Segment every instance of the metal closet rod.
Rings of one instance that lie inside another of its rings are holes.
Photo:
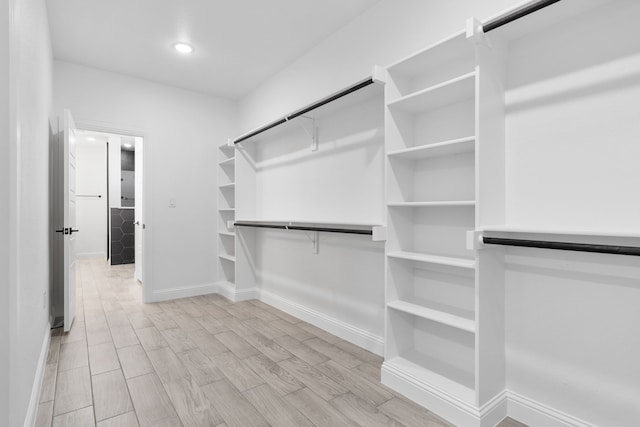
[[[561,0],[542,0],[538,1],[535,1],[524,6],[505,15],[490,21],[483,25],[483,29],[484,33],[491,31],[518,19],[528,15],[537,11],[560,1]]]
[[[640,256],[640,247],[591,244],[561,242],[517,239],[489,237],[483,236],[482,240],[484,244],[536,248],[585,252],[623,255]]]
[[[347,88],[326,98],[324,98],[304,108],[266,125],[238,138],[233,141],[234,144],[237,144],[275,127],[285,123],[290,120],[294,119],[336,100],[374,83],[373,77],[372,77]]]
[[[303,226],[274,224],[253,222],[235,222],[234,225],[236,226],[260,228],[267,228],[289,230],[314,231],[323,232],[327,232],[349,234],[368,235],[372,235],[372,230],[370,229],[366,230],[362,229],[345,228],[325,227]]]

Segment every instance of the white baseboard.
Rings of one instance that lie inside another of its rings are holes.
[[[382,364],[381,377],[381,382],[385,385],[443,418],[457,426],[468,427],[481,427],[480,411],[472,404],[462,400],[430,384],[424,383],[410,373],[398,368],[392,364],[386,362]]]
[[[531,426],[560,427],[596,427],[595,425],[584,421],[564,412],[558,410],[554,408],[536,401],[527,397],[508,390],[508,416],[521,422]]]
[[[103,258],[106,259],[107,257],[106,252],[102,251],[103,252],[94,252],[80,253],[76,253],[76,258],[81,259]]]
[[[259,290],[259,299],[264,302],[273,306],[283,311],[329,332],[343,339],[361,347],[378,355],[383,355],[384,351],[384,339],[381,337],[342,321],[331,317],[323,313],[316,311],[292,301],[288,300],[270,292]]]
[[[24,427],[31,427],[35,424],[40,396],[42,387],[48,354],[51,333],[50,324],[47,322],[46,326],[40,354],[37,366],[28,407],[24,423]]]
[[[204,295],[218,292],[219,287],[217,283],[206,283],[208,284],[203,284],[185,287],[157,290],[153,290],[151,293],[151,297],[149,302],[157,302]]]
[[[238,290],[236,289],[235,284],[229,282],[223,281],[217,283],[218,288],[217,292],[228,299],[234,302],[246,301],[247,300],[256,299],[258,295],[258,291],[257,288],[254,288]]]

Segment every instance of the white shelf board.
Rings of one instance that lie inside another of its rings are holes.
[[[235,146],[231,145],[229,145],[226,143],[224,144],[219,146],[219,149],[224,152],[232,152],[235,150]]]
[[[444,265],[462,268],[473,269],[475,268],[475,260],[469,259],[449,257],[427,254],[402,251],[392,251],[387,253],[388,257],[413,261],[420,262]]]
[[[219,165],[222,166],[233,166],[235,161],[235,157],[230,157],[232,158],[229,158],[219,162]]]
[[[218,233],[221,234],[219,235],[230,237],[235,237],[235,233],[226,231],[222,231]]]
[[[435,310],[427,307],[400,300],[388,302],[386,307],[399,311],[423,318],[474,334],[476,330],[476,325],[474,320],[469,319],[455,315],[443,311]]]
[[[475,151],[475,137],[473,136],[462,138],[431,144],[418,146],[391,152],[387,154],[388,157],[393,159],[412,160],[418,160],[427,158],[453,155]]]
[[[473,98],[475,94],[475,72],[471,72],[442,83],[408,95],[387,104],[389,108],[411,113],[425,112],[440,107],[456,103],[468,99]]]
[[[529,234],[539,234],[559,236],[568,236],[601,237],[624,238],[631,238],[635,239],[640,238],[640,232],[632,232],[624,230],[617,230],[613,229],[607,230],[577,229],[570,230],[568,229],[559,229],[540,227],[536,227],[512,225],[497,225],[493,226],[482,226],[479,231],[485,232]]]
[[[445,63],[453,61],[466,55],[474,57],[475,53],[475,46],[466,37],[466,31],[462,30],[417,52],[408,56],[387,67],[388,71],[392,73],[399,73],[407,76],[411,76],[429,71],[429,69]]]
[[[426,389],[436,389],[471,404],[475,404],[475,393],[473,385],[473,379],[461,378],[457,375],[446,376],[429,369],[426,367],[432,365],[432,361],[428,358],[414,351],[406,353],[404,357],[399,356],[384,361],[383,369],[387,368],[393,371],[399,371],[413,380],[423,384]]]
[[[220,208],[219,211],[224,212],[235,212],[235,208]]]
[[[227,254],[219,254],[219,258],[232,262],[235,262],[236,260],[235,256]]]
[[[218,187],[221,189],[231,189],[235,187],[235,183],[226,183],[228,184],[223,184]]]
[[[375,82],[324,104],[304,113],[304,117],[317,119],[321,117],[337,113],[344,109],[370,100],[377,97],[383,103],[384,93],[384,85]],[[252,141],[268,140],[273,138],[282,132],[290,131],[293,129],[300,132],[305,132],[296,119],[290,119],[290,116],[297,114],[301,111],[306,109],[310,106],[304,106],[284,116],[264,125],[246,132],[233,139],[238,140],[258,131],[259,133],[240,142],[242,143]],[[318,103],[331,98],[341,91],[338,91],[316,101]],[[369,80],[370,77],[362,80],[362,81]],[[264,131],[259,131],[266,127]]]
[[[464,200],[462,201],[433,201],[411,202],[393,202],[386,204],[390,207],[470,207],[475,206],[475,200]]]

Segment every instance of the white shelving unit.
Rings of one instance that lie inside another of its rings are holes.
[[[481,202],[504,206],[504,192],[492,196],[483,185],[485,180],[504,173],[504,164],[493,170],[478,170],[479,158],[498,164],[491,152],[504,153],[504,135],[493,131],[503,125],[504,116],[483,113],[485,102],[495,99],[496,88],[483,78],[489,70],[493,74],[491,60],[463,31],[389,67],[386,88],[386,169],[388,238],[387,242],[386,315],[386,350],[382,373],[382,382],[458,425],[480,425],[482,406],[504,389],[504,374],[496,374],[504,364],[504,339],[499,316],[490,313],[502,313],[501,280],[485,285],[491,272],[491,260],[480,269],[480,255],[469,243],[469,238],[480,223]],[[494,217],[493,221],[499,222],[504,218]],[[489,372],[493,375],[490,380],[485,379]]]
[[[224,145],[219,146],[219,171],[218,175],[219,179],[218,194],[218,215],[219,225],[218,229],[219,251],[219,263],[221,274],[220,280],[228,284],[233,287],[235,283],[235,249],[236,245],[234,228],[229,226],[235,219],[235,147],[226,142]]]

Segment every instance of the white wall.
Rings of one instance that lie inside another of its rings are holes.
[[[312,126],[308,119],[300,123],[293,122],[282,126],[270,136],[263,135],[254,142],[243,143],[236,153],[236,170],[240,175],[236,181],[236,219],[380,225],[384,223],[384,103],[381,87],[376,85],[358,94],[362,98],[354,104],[355,94],[346,103],[336,102],[331,105],[331,112],[314,111],[318,150],[311,150],[311,139],[301,125]],[[318,253],[314,253],[313,233],[245,229],[240,228],[241,236],[255,235],[257,244],[253,261],[261,298],[363,347],[381,354],[384,331],[384,243],[372,241],[371,236],[357,236],[332,233],[319,233]],[[243,250],[243,245],[237,244],[236,253]]]
[[[589,11],[572,22],[545,28],[544,33],[534,33],[510,43],[509,50],[507,94],[506,207],[507,223],[514,226],[636,235],[640,229],[640,170],[637,165],[640,154],[640,48],[640,29],[633,20],[640,15],[640,3],[622,0],[605,4],[598,10]],[[640,418],[640,338],[640,264],[637,257],[535,250],[510,249],[506,261],[506,307],[507,383],[510,390],[588,422],[603,426],[635,426]],[[640,239],[600,238],[590,241],[637,247]]]
[[[68,107],[78,123],[97,123],[110,127],[144,132],[147,175],[149,210],[145,213],[147,230],[152,230],[151,259],[151,277],[145,277],[145,286],[152,285],[153,298],[168,298],[177,296],[191,288],[213,283],[217,278],[216,213],[216,149],[219,144],[235,133],[235,108],[232,102],[192,92],[69,63],[55,61],[54,66],[54,104],[57,110]],[[176,208],[169,208],[169,198],[176,198]]]
[[[11,251],[11,245],[8,238],[0,239],[0,323],[6,325],[0,331],[0,424],[4,425],[8,423],[10,403],[10,348],[8,344],[10,340],[11,319],[10,312],[10,265],[9,258]],[[10,14],[10,1],[1,1],[0,6],[0,52],[4,52],[0,56],[0,141],[11,141],[10,92],[10,41]],[[0,200],[9,201],[11,187],[10,148],[13,144],[0,143]],[[13,206],[6,202],[0,204],[0,224],[3,224],[2,232],[6,234],[10,229],[10,214]]]
[[[109,200],[108,202],[110,213],[112,208],[121,208],[121,202],[121,137],[116,135],[110,135],[108,139],[109,179]]]
[[[640,402],[638,360],[640,341],[637,331],[639,297],[637,284],[640,273],[635,259],[613,256],[548,254],[512,250],[507,258],[506,285],[507,363],[508,387],[516,393],[570,415],[598,425],[632,425],[640,416],[635,402]],[[240,104],[240,129],[244,132],[268,122],[369,75],[373,64],[385,66],[464,27],[465,19],[474,15],[481,21],[521,2],[506,0],[481,1],[383,0],[244,97]],[[507,213],[510,219],[541,221],[547,226],[554,222],[554,210],[533,210],[541,201],[559,203],[568,209],[561,212],[561,226],[589,227],[607,217],[610,225],[602,223],[596,228],[637,227],[638,199],[629,187],[637,188],[636,181],[621,183],[628,198],[621,204],[630,209],[620,214],[618,204],[588,205],[590,188],[609,201],[621,195],[617,188],[605,188],[592,172],[595,156],[586,164],[575,165],[579,174],[575,176],[560,168],[538,147],[554,142],[530,138],[520,141],[522,149],[515,154],[513,145],[508,148],[510,181]],[[625,123],[625,134],[632,138],[612,139],[603,136],[598,152],[602,158],[619,159],[625,174],[631,171],[637,148],[637,121],[629,117],[639,109],[632,107],[606,117],[608,123]],[[637,82],[636,68],[623,61],[616,65],[619,75],[617,80],[603,81],[598,90],[614,89],[607,101],[636,97],[637,85],[631,90],[630,83]],[[625,43],[608,43],[608,33],[593,25],[586,33],[574,33],[578,39],[587,35],[594,40],[578,45],[572,56],[578,54],[588,67],[601,65],[589,61],[592,42],[604,41],[609,53],[627,49],[638,37],[628,37]],[[567,178],[559,186],[539,185],[537,163],[552,162],[554,178]],[[549,99],[554,100],[552,89],[557,82],[551,81],[545,93],[525,85],[525,91],[547,98],[529,103],[542,112]],[[581,139],[561,155],[563,165],[574,165],[568,158],[581,163]],[[559,103],[542,116],[558,121],[575,108]],[[572,102],[585,95],[580,89],[584,75],[569,75],[568,79],[575,89],[569,93]],[[568,54],[565,50],[559,57],[550,56],[538,65],[551,65]],[[364,263],[354,263],[347,275],[368,269]],[[572,205],[573,196],[567,187],[578,188],[580,204]],[[293,270],[282,267],[278,272],[283,284]],[[591,107],[608,108],[595,95]],[[586,124],[584,135],[599,124],[593,121]],[[630,22],[617,28],[621,30],[636,27]],[[266,241],[261,250],[270,258]],[[606,153],[612,143],[619,151]],[[277,260],[271,260],[272,265],[281,267]],[[285,297],[293,292],[282,289]],[[551,128],[537,129],[542,134]],[[526,69],[526,61],[518,65]],[[563,132],[572,130],[565,126]],[[638,14],[628,13],[629,18]]]
[[[242,132],[246,132],[350,85],[370,75],[374,65],[388,65],[438,40],[464,28],[466,19],[474,15],[484,19],[518,2],[512,0],[471,1],[382,0],[278,73],[242,99],[240,103],[240,123]],[[317,313],[322,313],[363,333],[380,339],[383,334],[384,292],[383,250],[374,243],[365,244],[357,240],[326,235],[320,235],[329,244],[321,244],[321,254],[311,256],[305,236],[284,236],[275,232],[257,233],[256,248],[259,284],[262,290]],[[265,204],[273,199],[287,205],[292,215],[303,213],[319,218],[327,218],[336,222],[354,220],[343,206],[330,203],[317,204],[317,200],[343,185],[336,181],[353,184],[365,176],[357,166],[350,174],[340,175],[341,164],[334,162],[330,178],[314,171],[327,161],[320,156],[306,155],[286,167],[299,173],[287,173],[284,167],[278,168],[269,181],[262,179],[260,190],[269,190],[266,184],[282,181],[280,187],[288,189],[279,195],[274,192],[257,195],[256,209],[261,214],[274,217],[274,210]],[[367,182],[360,182],[361,194],[384,187],[382,168],[367,177]],[[359,216],[366,219],[380,218],[380,210],[369,207],[369,217]],[[363,155],[367,150],[366,145],[354,154]],[[239,194],[237,201],[240,207],[243,198]],[[239,178],[236,189],[241,191]],[[375,197],[367,199],[376,204]]]
[[[370,75],[373,65],[386,66],[464,28],[466,19],[473,16],[484,20],[522,2],[514,0],[450,0],[446,1],[430,0],[383,0],[378,3],[285,68],[243,98],[240,104],[241,131],[245,132],[282,116],[329,94],[337,91]]]
[[[34,411],[38,396],[32,398],[34,383],[38,384],[37,374],[39,362],[49,329],[47,305],[43,299],[49,288],[49,124],[51,101],[52,56],[45,2],[41,0],[17,0],[2,3],[2,34],[0,41],[6,48],[6,36],[10,37],[9,49],[2,49],[3,55],[0,59],[1,97],[2,101],[0,125],[3,133],[2,158],[0,196],[8,210],[3,207],[2,219],[5,229],[0,257],[3,261],[1,291],[3,328],[9,332],[9,340],[2,336],[0,358],[2,372],[0,378],[0,425],[21,426],[24,422],[30,407]],[[8,60],[11,72],[10,82],[6,77]],[[10,83],[10,96],[6,98],[6,83]],[[4,285],[8,270],[8,287]],[[7,347],[10,359],[6,364]],[[8,17],[12,24],[6,25]]]
[[[77,228],[82,231],[78,234],[76,242],[76,253],[79,258],[100,257],[105,258],[107,254],[107,200],[106,145],[104,141],[96,141],[92,142],[80,141],[76,146],[76,167],[77,175],[76,180],[77,204]],[[101,198],[93,197],[81,197],[85,195],[101,195]]]

